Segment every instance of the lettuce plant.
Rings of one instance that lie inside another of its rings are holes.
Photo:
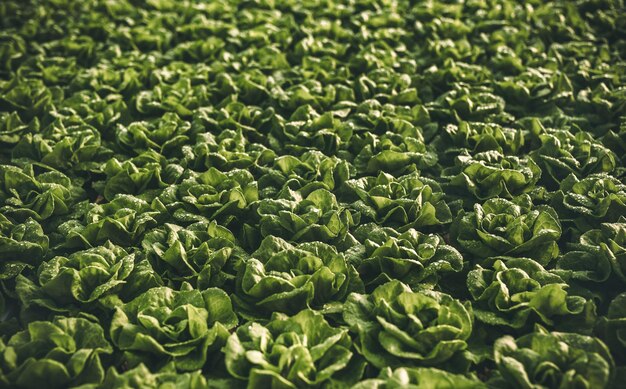
[[[411,126],[408,122],[404,122],[399,127],[397,132],[387,132],[379,137],[372,135],[361,151],[355,156],[355,164],[359,172],[373,174],[371,173],[384,172],[390,174],[398,175],[419,169],[427,169],[433,166],[437,163],[437,155],[425,144],[422,133],[418,128]]]
[[[128,194],[137,196],[149,202],[166,187],[170,184],[177,182],[180,178],[182,167],[175,165],[167,164],[166,159],[155,151],[149,150],[135,157],[121,162],[114,158],[110,158],[102,170],[107,176],[103,191],[104,197],[108,200],[114,199],[117,194]]]
[[[543,179],[550,185],[558,184],[570,174],[579,178],[598,173],[610,173],[616,168],[616,157],[614,153],[597,141],[587,132],[580,132],[574,133],[568,130],[546,130],[538,136],[542,145],[531,153],[532,158],[537,161],[543,171]]]
[[[230,170],[234,168],[245,169],[258,165],[264,165],[272,161],[275,156],[275,152],[260,144],[250,142],[244,135],[243,130],[225,129],[218,134],[206,133],[197,134],[195,145],[185,144],[181,150],[188,165],[196,170],[202,170],[213,167],[222,171]]]
[[[479,259],[498,255],[511,256],[525,256],[536,260],[543,265],[547,264],[559,254],[557,242],[562,232],[558,216],[550,206],[534,206],[529,196],[521,196],[512,200],[500,198],[489,199],[482,204],[475,204],[473,211],[460,213],[451,228],[451,234],[453,238],[464,251]]]
[[[411,174],[397,178],[381,172],[376,178],[370,176],[352,180],[348,180],[345,184],[346,190],[351,198],[357,199],[350,207],[357,210],[364,216],[363,221],[369,220],[404,231],[412,227],[440,226],[452,221],[452,216],[448,205],[444,199],[444,194],[440,186],[432,180],[420,177],[416,174]]]
[[[41,261],[48,252],[49,244],[49,239],[45,234],[40,224],[32,218],[27,219],[24,223],[17,223],[13,222],[5,216],[0,214],[0,253],[3,263],[12,262],[19,262],[36,265]]]
[[[585,301],[583,297],[569,295],[567,283],[557,275],[545,270],[539,263],[527,258],[497,258],[491,267],[485,268],[478,265],[467,275],[467,287],[475,301],[473,305],[475,318],[485,324],[508,327],[519,329],[535,321],[539,321],[546,324],[553,325],[555,319],[563,316],[579,314],[584,310]]]
[[[508,199],[532,191],[541,176],[542,172],[535,162],[531,159],[505,155],[495,150],[489,150],[472,155],[466,154],[460,154],[455,161],[455,166],[444,169],[441,173],[449,179],[449,186],[464,197],[469,193],[479,200],[484,200],[499,197]]]
[[[72,206],[84,196],[83,190],[72,183],[71,179],[60,172],[52,170],[40,172],[35,170],[35,166],[28,165],[22,169],[15,166],[3,165],[0,168],[0,202],[3,215],[19,220],[24,220],[31,218],[40,221],[69,213]]]
[[[138,366],[122,372],[118,372],[115,368],[111,368],[107,371],[103,381],[98,384],[89,384],[81,385],[81,389],[111,389],[123,387],[161,388],[178,387],[183,387],[191,389],[205,389],[209,387],[206,378],[202,375],[200,370],[183,373],[178,373],[174,370],[163,369],[157,372],[152,372],[143,364],[139,364]]]
[[[404,387],[410,387],[448,389],[455,389],[459,388],[466,389],[484,389],[488,386],[475,377],[467,377],[463,375],[451,373],[440,369],[425,367],[411,367],[407,368],[401,367],[394,370],[387,368],[382,370],[378,378],[365,380],[354,386],[357,389],[382,389]]]
[[[105,245],[73,253],[67,257],[58,256],[40,264],[35,282],[20,274],[17,279],[16,291],[24,310],[29,310],[35,307],[43,308],[53,312],[74,312],[88,309],[89,304],[100,302],[108,305],[107,299],[119,300],[140,294],[151,287],[159,286],[162,281],[154,272],[148,262],[139,258],[134,254],[129,254],[122,248],[107,242]]]
[[[335,195],[324,189],[317,189],[303,198],[296,192],[294,200],[280,199],[273,200],[267,199],[261,200],[258,204],[257,212],[260,217],[259,228],[261,236],[266,237],[271,235],[289,239],[296,242],[317,241],[328,243],[341,242],[346,236],[350,227],[355,223],[350,211],[338,203]]]
[[[598,335],[610,348],[617,361],[623,362],[626,357],[626,297],[626,293],[621,293],[610,302],[606,315],[599,318],[596,329]]]
[[[317,189],[325,189],[331,191],[339,187],[350,177],[351,171],[355,169],[347,162],[336,157],[328,157],[318,151],[308,151],[298,157],[290,155],[279,156],[274,161],[272,169],[268,169],[259,179],[259,190],[261,198],[271,198],[275,196],[281,198],[287,197],[290,191],[298,191],[305,196]]]
[[[446,154],[458,153],[459,149],[466,149],[475,154],[492,150],[505,154],[516,154],[521,150],[524,145],[524,135],[522,130],[503,126],[496,123],[491,123],[467,121],[461,121],[458,125],[452,124],[447,125],[444,129],[445,133],[440,138],[441,145],[437,145],[442,148],[449,149],[450,143],[457,147],[450,150],[445,150]]]
[[[426,366],[444,363],[467,347],[466,341],[472,332],[473,317],[471,307],[444,293],[431,291],[414,292],[407,286],[399,281],[395,280],[379,286],[369,295],[355,293],[350,295],[344,306],[343,318],[357,337],[355,348],[373,365],[380,368],[389,366],[416,365]]]
[[[362,364],[352,364],[357,357],[351,348],[352,344],[346,328],[332,328],[320,313],[310,310],[303,310],[291,317],[281,314],[274,314],[271,321],[264,326],[255,322],[239,327],[229,338],[225,349],[227,370],[235,377],[247,381],[247,388],[264,387],[279,387],[283,388],[314,387],[358,380],[362,371]]]
[[[197,174],[193,174],[178,185],[170,187],[163,191],[159,198],[174,217],[182,222],[188,222],[202,216],[209,220],[220,220],[226,225],[236,217],[241,217],[251,204],[259,199],[257,183],[248,171],[237,169],[223,173],[213,167],[205,172]]]
[[[83,318],[73,318],[57,317],[50,321],[36,321],[29,323],[25,329],[15,334],[5,343],[0,343],[0,385],[7,387],[19,387],[23,388],[38,387],[60,388],[101,382],[104,376],[104,370],[101,359],[103,355],[112,354],[113,348],[106,339],[102,328],[99,324],[91,322]]]
[[[626,220],[621,217],[618,223],[602,223],[600,228],[587,231],[579,238],[579,244],[573,245],[574,250],[565,253],[557,262],[557,268],[565,274],[577,279],[588,281],[603,282],[613,275],[622,282],[626,282]]]
[[[174,224],[167,223],[146,233],[142,242],[147,258],[155,269],[162,277],[176,284],[183,282],[188,282],[202,289],[209,287],[218,287],[229,290],[234,282],[237,264],[248,255],[236,244],[235,238],[229,230],[214,223],[197,222],[185,228]]]
[[[271,236],[264,239],[259,248],[246,260],[240,263],[236,280],[236,290],[233,299],[241,314],[253,318],[266,316],[274,312],[280,312],[293,314],[308,307],[321,308],[343,302],[351,292],[363,292],[363,283],[354,267],[348,263],[347,259],[332,246],[319,242],[304,243],[293,245],[280,238]],[[340,304],[336,308],[342,309]]]
[[[237,325],[237,318],[233,311],[230,299],[224,291],[216,288],[209,288],[202,291],[187,289],[176,291],[166,287],[157,287],[147,291],[126,304],[116,308],[112,318],[109,334],[114,345],[124,352],[124,356],[131,366],[144,362],[158,365],[172,360],[178,371],[191,371],[203,368],[208,362],[216,364],[219,359],[219,351],[225,344],[230,329]]]
[[[607,174],[594,174],[579,180],[573,175],[562,181],[560,190],[553,200],[555,207],[561,208],[564,219],[572,220],[583,232],[601,222],[614,222],[626,212],[626,185],[619,180]]]
[[[463,267],[463,257],[455,248],[447,244],[442,237],[436,234],[425,234],[413,229],[400,233],[391,228],[377,228],[371,224],[362,224],[355,232],[355,237],[364,242],[357,251],[353,250],[351,259],[358,264],[357,268],[361,278],[369,289],[393,280],[399,280],[412,287],[431,285],[437,285],[440,277],[448,273],[461,271]]]
[[[494,346],[494,357],[497,368],[497,373],[491,382],[494,387],[545,387],[560,388],[569,387],[592,388],[603,388],[608,386],[613,372],[614,363],[606,345],[597,338],[571,333],[547,332],[541,328],[537,331],[515,339],[509,335],[497,340]]]
[[[122,245],[128,245],[140,241],[146,231],[157,225],[160,214],[164,210],[162,206],[154,208],[146,201],[130,195],[119,194],[114,199],[107,203],[90,206],[86,204],[79,208],[82,220],[73,219],[61,224],[58,228],[60,234],[66,236],[66,241],[61,245],[71,247],[91,247],[110,241],[115,244]]]

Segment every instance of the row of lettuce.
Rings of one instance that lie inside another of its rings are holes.
[[[626,165],[624,3],[618,0],[527,2],[292,1],[54,0],[6,0],[0,8],[0,387],[165,388],[271,387],[393,388],[406,386],[456,388],[598,388],[616,386],[626,377]]]

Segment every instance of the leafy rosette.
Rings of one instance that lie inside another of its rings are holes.
[[[413,365],[439,365],[451,359],[467,347],[466,341],[472,332],[473,318],[470,305],[465,305],[447,294],[433,291],[414,292],[406,285],[396,280],[377,287],[370,295],[352,294],[344,305],[343,318],[357,336],[356,348],[371,364],[379,368]]]
[[[477,377],[451,373],[447,371],[434,368],[422,367],[411,367],[407,368],[401,367],[394,370],[387,368],[382,370],[378,378],[370,379],[362,381],[353,387],[353,389],[380,389],[403,388],[414,388],[425,389],[429,388],[444,389],[486,389],[487,385],[479,380]]]
[[[260,217],[259,226],[261,237],[272,236],[287,238],[294,242],[311,241],[318,241],[326,243],[335,243],[340,242],[347,236],[349,229],[355,222],[350,211],[338,203],[334,194],[324,189],[317,189],[303,198],[298,192],[293,192],[293,200],[287,199],[264,199],[258,202],[257,212]]]
[[[471,87],[455,84],[453,89],[439,97],[442,105],[449,108],[457,117],[468,120],[481,120],[488,121],[493,120],[498,115],[502,115],[505,107],[505,100],[500,96],[493,94],[491,88],[482,86]]]
[[[507,155],[512,154],[517,154],[523,146],[525,138],[521,130],[508,127],[504,127],[496,123],[490,123],[466,121],[461,121],[458,125],[450,124],[445,127],[443,133],[438,140],[438,148],[447,153],[458,153],[460,148],[469,150],[474,154],[493,150]],[[451,143],[455,148],[450,149]]]
[[[12,113],[4,112],[0,113],[0,143],[4,144],[13,145],[17,144],[23,137],[39,130],[39,121],[35,119],[28,123],[24,123],[16,111],[10,112]]]
[[[13,77],[8,81],[3,81],[0,85],[0,108],[4,111],[17,111],[23,119],[29,120],[35,117],[40,116],[45,112],[50,110],[53,104],[53,99],[58,98],[62,96],[62,90],[58,87],[52,87],[48,88],[43,81],[39,79],[18,77]]]
[[[208,171],[201,173],[192,173],[191,177],[184,180],[179,184],[168,188],[159,196],[160,200],[177,221],[184,222],[190,222],[196,220],[219,220],[223,225],[227,225],[237,217],[243,215],[252,202],[258,201],[258,185],[249,171],[241,169],[236,169],[223,173],[211,167]]]
[[[70,220],[58,226],[58,233],[66,238],[62,245],[66,247],[91,247],[103,244],[108,240],[117,245],[126,246],[139,242],[145,232],[158,224],[159,217],[165,210],[158,207],[153,207],[145,201],[131,195],[119,194],[110,202],[103,204],[95,204],[83,203],[79,205],[80,220]]]
[[[54,312],[70,312],[74,313],[90,309],[97,302],[106,305],[115,304],[145,291],[150,288],[158,286],[163,283],[145,259],[141,260],[134,254],[129,254],[122,248],[107,242],[105,245],[73,253],[67,257],[57,256],[41,264],[38,269],[35,282],[21,275],[17,279],[16,290],[23,310],[28,311],[37,307]]]
[[[428,285],[437,285],[439,278],[446,273],[462,271],[463,265],[463,256],[453,247],[448,245],[439,235],[422,233],[413,229],[400,233],[390,228],[381,228],[373,224],[364,224],[355,230],[355,238],[362,242],[362,246],[357,250],[352,250],[353,255],[350,259],[358,264],[357,269],[366,286],[371,288],[396,279],[412,287],[424,287]]]
[[[367,142],[356,156],[354,162],[358,172],[368,174],[383,172],[396,175],[400,175],[415,171],[425,170],[436,165],[437,161],[437,154],[425,144],[423,136],[420,129],[407,122],[394,132],[387,132],[379,137],[374,134],[368,134]]]
[[[84,196],[84,191],[78,186],[73,184],[70,178],[60,172],[54,170],[39,172],[41,166],[28,165],[22,169],[15,166],[5,165],[0,165],[0,202],[2,214],[13,219],[21,221],[31,218],[40,221],[48,219],[54,216],[64,215],[70,212],[72,206]]]
[[[491,386],[501,388],[605,388],[610,384],[613,372],[613,360],[606,345],[597,338],[571,333],[554,332],[550,333],[540,328],[535,332],[528,334],[516,339],[510,336],[502,337],[495,342],[494,349],[494,356],[497,369],[497,374],[488,382]]]
[[[598,223],[605,222],[615,222],[621,216],[626,214],[626,185],[610,175],[604,174],[595,174],[579,180],[572,175],[561,183],[561,188],[553,200],[554,206],[562,212],[565,219],[572,219],[582,232],[592,227],[597,227]]]
[[[118,124],[116,131],[116,139],[119,144],[139,154],[148,150],[153,150],[165,156],[172,157],[180,155],[180,150],[183,145],[188,142],[191,125],[188,121],[181,120],[177,114],[172,112],[167,112],[157,120],[151,122],[141,121],[131,123],[127,126]]]
[[[361,212],[363,222],[367,219],[386,226],[394,228],[402,232],[414,227],[440,226],[452,222],[452,215],[449,207],[444,198],[445,194],[436,182],[427,178],[421,177],[414,173],[397,178],[382,172],[376,177],[364,177],[359,179],[349,180],[345,183],[345,189],[350,197],[346,201],[355,200],[349,207]]]
[[[542,174],[541,170],[533,160],[524,157],[508,156],[494,150],[490,150],[472,155],[463,154],[456,157],[455,166],[443,169],[442,175],[449,180],[449,184],[461,197],[467,197],[466,192],[481,200],[498,197],[511,198],[532,191]]]
[[[106,180],[103,184],[103,194],[105,199],[111,200],[118,194],[131,194],[147,201],[151,201],[156,197],[167,187],[177,183],[183,174],[183,167],[177,164],[172,163],[168,164],[165,158],[160,154],[151,150],[143,153],[131,159],[127,159],[121,162],[115,158],[111,158],[104,166],[102,170],[107,176]]]
[[[437,156],[425,143],[423,132],[436,130],[437,125],[430,119],[428,110],[424,106],[416,104],[409,107],[404,105],[382,104],[377,97],[362,101],[354,108],[355,112],[346,117],[346,124],[354,131],[348,147],[351,154],[358,157],[354,160],[360,173],[379,167],[388,173],[401,175],[420,169],[427,169],[434,166],[437,161]],[[368,89],[373,86],[366,76],[361,79],[363,89]],[[402,90],[408,92],[416,92],[414,88],[407,87]],[[353,107],[346,102],[341,103],[346,109]],[[375,158],[370,165],[369,158]],[[366,48],[367,56],[371,54]],[[369,174],[378,172],[374,170]]]
[[[36,221],[30,218],[23,223],[15,223],[8,219],[4,215],[0,214],[0,257],[4,267],[8,263],[17,262],[26,263],[32,265],[38,265],[47,253],[49,245],[49,238],[45,235],[41,225]]]
[[[202,290],[211,287],[219,287],[230,291],[233,287],[237,265],[247,254],[238,246],[232,233],[227,229],[218,225],[214,222],[209,223],[199,222],[191,225],[186,228],[176,225],[167,223],[147,233],[141,243],[148,260],[152,263],[154,268],[162,277],[175,283],[188,282]]]
[[[113,353],[112,347],[105,338],[103,330],[99,325],[82,318],[69,318],[57,317],[51,321],[37,321],[29,323],[24,331],[19,332],[11,337],[6,344],[0,342],[0,386],[6,387],[29,388],[39,387],[52,388],[62,388],[78,386],[83,384],[100,383],[104,376],[104,370],[100,359],[100,355]]]
[[[610,303],[607,314],[599,318],[596,327],[596,331],[598,335],[610,348],[617,361],[623,365],[626,360],[626,293],[622,293],[615,297]]]
[[[224,129],[216,135],[209,133],[202,133],[196,136],[196,144],[193,146],[186,145],[182,148],[185,160],[189,166],[197,170],[202,170],[213,167],[225,171],[237,168],[242,169],[247,169],[257,165],[263,165],[272,161],[275,156],[275,152],[258,143],[251,143],[244,135],[242,130]]]
[[[131,367],[142,362],[157,365],[173,362],[178,371],[193,371],[218,362],[221,356],[220,351],[229,335],[229,330],[237,326],[237,317],[233,311],[230,299],[225,292],[217,288],[209,288],[202,291],[190,289],[176,291],[166,287],[151,288],[123,306],[116,308],[110,327],[110,336],[114,345],[124,352],[124,357]]]
[[[309,104],[304,104],[297,107],[283,125],[274,125],[272,135],[278,142],[274,143],[278,150],[293,154],[300,154],[308,150],[318,150],[330,155],[335,154],[342,144],[350,139],[352,132],[348,126],[344,126],[334,112],[330,111],[320,114]]]
[[[123,96],[116,94],[112,94],[102,97],[97,92],[86,90],[77,91],[60,103],[59,110],[62,114],[60,117],[71,117],[73,121],[83,123],[103,131],[103,135],[104,139],[110,140],[115,132],[115,125],[130,119],[129,110]]]
[[[626,220],[622,216],[618,223],[602,223],[599,229],[589,230],[580,237],[579,244],[572,245],[574,250],[568,252],[559,259],[557,266],[559,270],[577,279],[586,281],[605,282],[613,275],[623,282],[626,282]]]
[[[200,370],[184,373],[162,369],[157,372],[152,372],[143,364],[139,364],[138,366],[122,372],[118,372],[115,368],[110,368],[107,371],[103,381],[99,384],[82,385],[79,389],[107,389],[130,388],[155,389],[180,388],[195,389],[208,389],[209,387],[206,379]]]
[[[501,326],[520,329],[534,322],[539,322],[550,325],[556,320],[583,312],[586,302],[583,297],[575,296],[568,293],[568,284],[557,275],[544,269],[539,263],[527,258],[501,258],[495,258],[492,266],[485,268],[478,265],[467,275],[467,286],[474,301],[473,307],[476,319],[488,325]]]
[[[58,118],[40,133],[26,134],[12,150],[12,158],[17,158],[38,161],[50,167],[64,171],[72,170],[80,172],[100,172],[102,167],[114,152],[103,145],[100,132],[95,128],[84,123],[83,118],[76,116]]]
[[[321,308],[330,311],[341,310],[341,304],[351,292],[363,292],[363,285],[355,268],[347,262],[346,258],[332,246],[319,242],[306,242],[295,246],[278,237],[268,236],[263,241],[258,250],[253,253],[250,259],[243,261],[240,265],[236,281],[236,289],[233,299],[241,314],[252,319],[262,319],[274,311],[292,314],[308,307]]]
[[[291,317],[281,314],[275,314],[266,326],[253,322],[239,327],[230,337],[225,348],[227,370],[234,377],[247,381],[247,388],[271,387],[276,388],[321,387],[328,385],[343,383],[346,385],[359,379],[363,368],[351,349],[352,342],[347,329],[330,327],[321,313],[310,310],[304,310]]]
[[[524,256],[536,260],[544,266],[558,255],[559,251],[557,243],[562,233],[561,226],[556,212],[550,206],[534,206],[529,196],[525,195],[511,200],[500,198],[489,199],[482,204],[474,204],[474,210],[470,212],[461,211],[452,226],[450,232],[452,237],[464,251],[479,259],[500,255],[509,256]]]
[[[569,130],[547,130],[538,135],[541,146],[530,154],[543,171],[543,179],[549,187],[558,187],[559,183],[572,173],[577,177],[585,177],[591,174],[612,172],[616,166],[616,157],[614,153],[592,137],[589,133],[580,131],[575,133]]]
[[[192,85],[190,77],[181,77],[177,80],[170,83],[163,82],[156,85],[151,90],[143,90],[138,93],[134,99],[135,103],[135,109],[142,114],[149,115],[162,115],[168,112],[174,112],[179,116],[185,118],[191,118],[195,109],[210,105],[209,94],[206,85]]]
[[[336,157],[329,157],[318,151],[313,150],[306,152],[300,156],[286,155],[277,157],[274,161],[272,169],[267,169],[259,179],[260,197],[265,198],[285,198],[288,191],[297,191],[306,195],[317,189],[324,189],[332,191],[341,186],[350,176],[351,172],[354,168],[347,162]]]

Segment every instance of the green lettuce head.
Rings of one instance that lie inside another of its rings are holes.
[[[103,330],[99,325],[82,318],[73,318],[57,317],[50,321],[37,321],[29,323],[24,331],[19,332],[11,337],[6,344],[0,342],[0,386],[6,387],[29,388],[39,387],[46,388],[64,388],[78,386],[83,384],[100,383],[104,376],[104,371],[100,357],[104,354],[111,354],[113,350],[111,346],[105,338]]]
[[[161,365],[172,361],[178,371],[191,371],[203,368],[208,363],[212,365],[220,360],[220,350],[224,345],[231,329],[237,325],[237,318],[233,312],[230,298],[222,289],[210,288],[202,291],[187,289],[176,291],[166,287],[151,288],[130,302],[116,309],[111,322],[110,335],[113,344],[124,352],[124,357],[132,367],[141,362]]]
[[[329,157],[316,150],[311,150],[297,157],[293,155],[283,155],[276,158],[272,169],[267,169],[259,179],[259,194],[261,198],[287,198],[289,191],[297,191],[305,196],[317,189],[325,189],[331,191],[339,187],[350,177],[353,167],[347,162],[337,157]]]
[[[421,365],[426,366],[444,363],[467,347],[466,341],[472,332],[473,317],[470,306],[466,305],[446,294],[434,291],[414,292],[406,285],[398,281],[392,281],[378,287],[369,295],[351,294],[344,305],[343,318],[357,336],[356,348],[371,364],[379,368],[412,365]]]
[[[264,239],[258,250],[240,264],[236,282],[236,289],[233,299],[241,314],[252,319],[267,317],[273,312],[280,312],[292,314],[309,307],[341,310],[341,302],[345,300],[351,292],[363,292],[363,284],[354,267],[348,263],[345,257],[332,246],[319,242],[310,242],[293,245],[280,238],[271,236]]]
[[[168,112],[155,121],[150,122],[142,121],[133,122],[126,126],[119,124],[116,129],[116,140],[119,145],[138,154],[148,150],[153,150],[167,157],[174,156],[179,153],[180,148],[189,141],[189,136],[191,125],[188,121],[183,121],[175,112]]]
[[[122,248],[107,241],[105,245],[73,253],[67,257],[57,256],[41,264],[37,272],[35,282],[21,275],[17,279],[16,290],[24,311],[36,307],[43,308],[53,312],[79,312],[83,310],[87,310],[97,302],[109,305],[108,300],[125,300],[132,296],[139,294],[152,287],[159,286],[162,282],[158,275],[153,271],[149,263],[135,254],[129,254]]]
[[[188,145],[182,146],[184,156],[184,160],[188,166],[196,170],[202,171],[212,167],[224,171],[235,169],[249,169],[259,165],[264,165],[271,161],[275,158],[275,152],[257,143],[251,143],[244,134],[243,129],[234,130],[225,128],[216,135],[209,133],[201,133],[197,135],[195,145]]]
[[[386,368],[382,370],[378,378],[365,380],[352,387],[355,389],[381,389],[404,388],[427,389],[486,389],[487,385],[475,377],[458,374],[454,374],[441,369],[422,367],[412,367],[407,368],[401,367],[394,370],[390,368]]]
[[[599,223],[606,222],[616,222],[620,216],[626,215],[626,185],[608,174],[594,174],[579,180],[574,176],[570,176],[561,183],[561,189],[553,199],[554,207],[558,209],[564,219],[572,220],[579,230],[584,232],[591,228],[597,228]]]
[[[368,134],[365,145],[356,156],[354,162],[358,172],[362,174],[371,174],[381,172],[396,175],[400,175],[419,170],[427,170],[437,164],[437,154],[425,144],[423,136],[420,129],[405,122],[394,132],[387,132],[380,136]]]
[[[441,226],[452,221],[451,211],[444,199],[444,193],[439,185],[432,180],[420,177],[415,173],[396,178],[388,174],[382,172],[376,177],[366,177],[347,181],[345,185],[348,197],[347,201],[354,200],[350,207],[361,213],[363,221],[370,220],[380,224],[394,228],[402,232],[414,227]]]
[[[261,236],[266,237],[271,235],[289,239],[295,242],[318,241],[326,243],[340,243],[346,236],[350,227],[356,224],[349,210],[339,204],[334,194],[324,189],[319,189],[312,192],[304,198],[294,191],[294,200],[280,199],[274,200],[266,199],[259,201],[257,212],[260,217],[259,226]]]
[[[146,233],[141,245],[148,259],[158,273],[164,278],[178,285],[182,282],[188,282],[200,289],[211,287],[219,287],[229,291],[233,288],[237,265],[247,254],[237,244],[232,232],[214,222],[209,223],[199,222],[190,225],[186,228],[173,224],[167,223]]]
[[[596,328],[596,332],[601,339],[608,345],[612,352],[612,355],[616,358],[616,362],[621,365],[622,370],[626,360],[626,293],[621,293],[613,299],[609,305],[607,314],[599,318]]]
[[[452,237],[464,251],[479,259],[495,256],[524,256],[535,260],[544,266],[558,255],[559,251],[557,243],[562,233],[560,222],[556,212],[550,206],[534,206],[529,196],[525,195],[512,200],[500,198],[489,199],[482,204],[475,204],[472,212],[461,212],[453,224],[450,232]]]
[[[129,195],[119,194],[110,202],[103,204],[92,204],[84,203],[78,206],[82,210],[80,220],[72,219],[58,226],[58,234],[64,236],[64,241],[60,244],[65,247],[93,247],[109,241],[117,245],[126,246],[139,242],[147,230],[157,225],[164,210],[162,207],[154,207],[149,203],[139,198]]]
[[[459,252],[451,246],[447,245],[443,238],[435,234],[424,234],[413,229],[400,233],[391,228],[381,228],[374,224],[364,224],[355,230],[355,238],[364,243],[355,250],[351,250],[351,260],[357,264],[357,270],[368,288],[373,288],[377,286],[396,279],[412,287],[424,287],[428,285],[435,286],[443,274],[462,271],[463,265],[463,258]]]
[[[114,199],[117,194],[127,194],[134,195],[146,201],[151,201],[156,197],[167,187],[178,182],[181,178],[184,169],[179,165],[175,164],[168,164],[164,156],[154,151],[150,150],[135,157],[120,161],[115,158],[110,158],[101,170],[108,176],[103,183],[103,192],[105,199],[110,200]]]
[[[200,389],[208,389],[209,387],[206,379],[200,370],[185,373],[181,373],[168,369],[167,367],[156,372],[152,372],[143,364],[139,364],[138,366],[122,372],[118,372],[114,367],[109,368],[106,373],[104,380],[99,384],[94,384],[82,385],[79,389],[106,389],[129,388],[162,389],[177,388]]]
[[[17,262],[26,263],[32,265],[38,265],[47,253],[49,246],[49,238],[45,235],[42,227],[38,222],[31,218],[22,223],[15,223],[0,213],[0,256],[3,265],[10,262]]]
[[[15,220],[24,221],[30,218],[41,221],[57,216],[68,214],[76,203],[84,197],[84,190],[72,182],[70,178],[58,171],[52,170],[39,173],[40,168],[33,165],[28,165],[23,168],[6,165],[0,165],[0,202],[2,214]]]
[[[568,294],[568,285],[557,275],[545,270],[539,263],[527,258],[492,258],[496,260],[490,268],[484,268],[479,265],[467,275],[467,286],[474,300],[473,308],[476,319],[487,324],[519,329],[533,322],[539,321],[546,324],[553,325],[555,319],[582,313],[586,303],[585,298]]]
[[[536,331],[516,339],[508,335],[497,340],[494,346],[494,356],[497,369],[497,373],[489,382],[493,387],[504,388],[582,388],[591,389],[608,387],[613,373],[614,363],[608,349],[604,343],[596,338],[573,333],[549,332],[540,328]]]
[[[541,175],[541,169],[531,159],[505,155],[495,150],[490,150],[473,155],[462,154],[457,157],[456,166],[444,169],[441,174],[449,180],[449,184],[454,193],[468,199],[468,193],[477,199],[484,200],[498,197],[511,198],[530,192],[534,189]]]
[[[569,130],[554,130],[550,129],[538,135],[541,145],[537,150],[531,152],[531,157],[537,162],[544,173],[542,179],[550,187],[558,187],[559,183],[571,174],[577,177],[585,177],[592,174],[612,172],[616,166],[616,157],[614,153],[599,142],[589,133],[581,131],[574,133]]]
[[[524,137],[521,130],[502,126],[496,123],[489,123],[470,121],[461,121],[458,125],[450,124],[444,128],[445,133],[440,140],[442,149],[447,153],[446,149],[450,149],[450,143],[457,147],[452,149],[450,154],[459,152],[459,149],[465,149],[469,150],[473,153],[477,153],[494,150],[504,154],[518,154],[524,143]]]
[[[557,269],[576,279],[597,282],[606,282],[612,275],[622,282],[626,284],[626,219],[622,218],[616,223],[601,223],[600,228],[587,231],[580,237],[579,244],[572,245],[573,250],[560,257],[557,263]]]
[[[193,173],[190,178],[183,180],[180,184],[171,186],[163,191],[159,198],[176,220],[182,223],[186,223],[196,220],[219,220],[223,225],[227,225],[236,218],[244,216],[251,203],[259,199],[258,186],[250,171],[238,169],[223,173],[211,167],[208,171],[201,173]]]
[[[239,379],[248,381],[247,388],[271,387],[276,388],[317,387],[343,381],[352,382],[358,380],[363,370],[363,365],[359,363],[351,348],[352,344],[347,329],[331,327],[321,313],[306,309],[291,317],[281,314],[275,314],[266,326],[253,322],[240,326],[229,338],[225,349],[227,370],[233,376]]]

